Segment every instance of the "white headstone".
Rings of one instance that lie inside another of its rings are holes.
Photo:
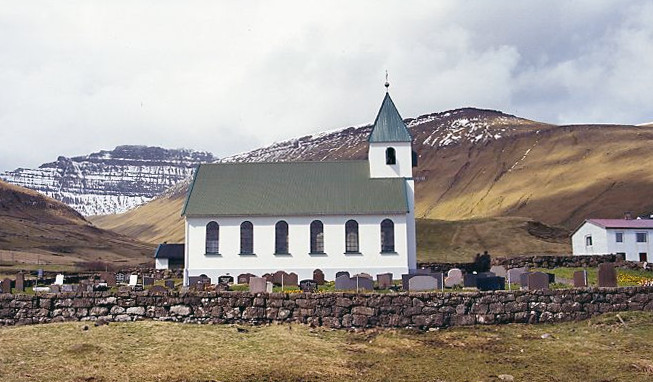
[[[462,285],[463,283],[463,274],[461,270],[457,268],[453,268],[449,270],[449,271],[446,278],[445,279],[445,286],[448,287],[452,287],[455,285]]]
[[[138,275],[136,274],[131,274],[129,280],[129,286],[133,286],[137,285],[138,281]]]
[[[268,293],[272,293],[273,291],[273,283],[268,281],[266,284],[266,292]]]
[[[54,285],[63,285],[64,283],[64,275],[62,274],[57,274],[55,280]]]

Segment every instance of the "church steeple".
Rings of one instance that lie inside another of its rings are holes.
[[[372,130],[368,139],[369,144],[368,149],[368,158],[370,169],[370,176],[373,178],[391,178],[395,177],[412,178],[412,147],[411,149],[412,138],[409,132],[387,90],[389,86],[386,73],[386,93],[374,123]]]
[[[386,93],[381,106],[374,123],[372,131],[368,139],[369,142],[412,142],[412,138],[406,126],[388,92]]]

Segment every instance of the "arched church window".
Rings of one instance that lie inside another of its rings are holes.
[[[287,222],[283,221],[278,221],[275,226],[275,254],[288,254],[288,226]]]
[[[359,253],[359,244],[358,223],[354,220],[350,220],[345,223],[346,245],[346,253]]]
[[[207,224],[206,229],[206,254],[215,254],[219,253],[219,227],[218,222],[212,221]]]
[[[382,221],[380,226],[381,230],[381,252],[395,252],[394,231],[394,225],[393,221],[389,219],[386,219]]]
[[[316,220],[310,223],[310,253],[324,253],[324,239],[323,224],[320,220]]]
[[[248,221],[244,221],[240,226],[240,254],[253,254],[253,224]]]
[[[390,147],[386,149],[386,164],[391,165],[395,165],[396,163],[396,152],[394,148],[392,147]]]

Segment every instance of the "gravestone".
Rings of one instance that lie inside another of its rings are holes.
[[[125,273],[121,272],[117,272],[119,273],[116,273],[115,278],[117,283],[127,283],[129,278],[128,277]]]
[[[252,293],[263,293],[267,292],[267,282],[265,278],[261,277],[255,277],[255,276],[249,278],[249,291]]]
[[[490,268],[490,272],[494,273],[496,276],[503,277],[505,278],[507,275],[507,271],[504,266],[496,265]]]
[[[325,277],[323,271],[322,271],[319,269],[315,269],[313,272],[313,281],[314,281],[319,285],[323,285],[325,282]]]
[[[3,279],[0,286],[1,288],[1,292],[4,293],[11,293],[11,280],[7,278]]]
[[[164,281],[164,283],[165,287],[169,289],[175,289],[175,281],[171,279],[168,279]]]
[[[450,288],[456,285],[462,285],[464,280],[462,271],[457,268],[453,268],[448,271],[447,276],[445,279],[445,286]]]
[[[60,285],[58,285],[54,284],[50,286],[50,291],[53,293],[59,293],[61,292],[61,288]]]
[[[616,270],[613,263],[601,263],[598,268],[598,287],[617,287],[617,277]]]
[[[73,292],[75,291],[74,286],[75,285],[69,284],[64,284],[60,286],[61,290],[61,292],[67,292],[65,293]]]
[[[129,277],[129,286],[133,286],[132,287],[138,284],[138,275],[136,274],[131,274]]]
[[[160,285],[155,285],[150,288],[149,287],[148,293],[151,295],[165,295],[168,293],[168,289]]]
[[[392,273],[385,273],[381,274],[377,274],[377,278],[378,288],[381,289],[387,289],[393,285]]]
[[[266,281],[271,282],[272,282],[273,278],[273,275],[268,273],[267,273],[262,276],[262,277],[266,279]]]
[[[532,272],[526,272],[521,274],[520,275],[520,281],[519,283],[522,289],[528,289],[528,278],[531,273]]]
[[[55,280],[54,284],[57,285],[63,285],[64,283],[64,275],[62,274],[57,274],[55,278]]]
[[[404,291],[408,291],[409,285],[409,280],[413,277],[417,276],[417,274],[402,274],[402,288]]]
[[[465,274],[463,280],[463,286],[466,287],[477,287],[477,285],[478,279],[482,278],[491,277],[496,277],[495,273],[489,272],[481,272],[479,273]]]
[[[555,279],[555,274],[553,273],[545,273],[548,275],[549,279],[549,284],[554,283],[555,283],[556,277]]]
[[[521,285],[521,275],[527,272],[526,268],[512,268],[507,271],[507,282],[511,284],[517,284]]]
[[[15,291],[18,292],[24,292],[24,286],[25,282],[24,275],[23,273],[19,273],[16,275],[15,286]]]
[[[237,279],[237,283],[240,284],[248,284],[251,277],[255,277],[255,275],[250,273],[246,273],[238,275]]]
[[[286,285],[289,274],[284,271],[279,270],[281,271],[278,271],[273,274],[272,281],[275,285],[280,286],[283,284]]]
[[[318,285],[314,280],[310,279],[305,279],[307,280],[302,280],[299,284],[300,290],[301,288],[302,292],[309,293],[313,293],[318,291]]]
[[[549,277],[546,273],[540,272],[536,272],[527,274],[527,290],[534,290],[549,289]]]
[[[438,289],[438,283],[435,277],[428,275],[416,275],[408,280],[408,291],[426,291]]]
[[[340,272],[336,272],[335,277],[336,279],[341,276],[346,275],[348,277],[350,277],[350,273],[346,271],[338,271]]]
[[[574,283],[574,287],[579,288],[583,288],[588,286],[586,274],[585,270],[574,271],[573,279]]]
[[[484,291],[505,290],[505,277],[494,276],[496,277],[482,277],[477,279],[477,287],[480,291]]]
[[[298,286],[298,276],[296,273],[292,272],[284,279],[284,286]]]
[[[108,287],[112,287],[116,286],[117,282],[115,274],[111,272],[101,272],[100,274],[100,278],[106,282]]]
[[[149,286],[154,285],[154,278],[150,277],[145,277],[144,275],[143,280],[143,285],[145,286]]]
[[[274,284],[272,282],[268,281],[266,281],[266,292],[268,293],[272,293],[273,291]]]
[[[335,278],[335,289],[338,290],[352,290],[351,285],[350,278],[348,274],[343,274]]]
[[[355,276],[350,279],[351,282],[354,290],[367,290],[372,291],[374,288],[374,283],[372,278],[363,277]]]
[[[369,274],[367,273],[362,272],[364,273],[355,274],[353,277],[360,277],[372,279],[374,278]]]

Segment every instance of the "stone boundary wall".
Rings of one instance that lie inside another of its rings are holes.
[[[430,293],[365,294],[345,293],[275,293],[251,294],[247,292],[172,292],[166,295],[153,295],[149,291],[120,293],[97,292],[26,295],[0,294],[0,325],[16,325],[71,321],[131,321],[147,319],[192,323],[214,323],[218,324],[239,323],[255,324],[297,322],[336,328],[365,327],[413,327],[426,328],[481,324],[560,322],[586,319],[597,314],[609,312],[653,310],[653,287],[622,287],[618,288],[590,288],[562,290]]]
[[[641,263],[626,261],[624,255],[608,254],[604,255],[585,255],[581,256],[565,255],[542,256],[542,255],[505,258],[492,258],[492,265],[501,265],[507,268],[516,268],[520,267],[537,268],[543,268],[552,269],[558,267],[597,267],[602,263],[615,263],[616,267],[642,268]]]

